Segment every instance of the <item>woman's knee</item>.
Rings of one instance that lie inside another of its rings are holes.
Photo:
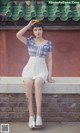
[[[41,78],[36,78],[34,83],[36,84],[34,85],[43,85],[44,84],[44,80]]]
[[[25,79],[24,82],[25,87],[27,87],[31,88],[33,85],[33,80],[31,79]]]

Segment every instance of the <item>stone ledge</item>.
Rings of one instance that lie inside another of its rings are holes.
[[[80,94],[80,77],[54,77],[54,78],[56,82],[54,83],[46,83],[43,87],[43,93],[46,94]],[[0,77],[0,93],[24,93],[24,87],[23,83],[21,79],[21,77]]]

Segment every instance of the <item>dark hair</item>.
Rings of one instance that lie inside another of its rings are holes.
[[[39,22],[35,23],[32,27],[32,31],[33,29],[33,28],[38,27],[42,27],[43,31],[44,30],[44,26],[43,26],[42,22]]]

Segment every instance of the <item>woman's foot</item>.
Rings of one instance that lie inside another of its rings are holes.
[[[34,129],[35,127],[35,120],[33,116],[30,116],[29,119],[29,127],[30,129]]]
[[[42,121],[42,120],[41,116],[37,116],[36,121],[36,127],[41,128],[42,128],[42,124],[43,126]]]

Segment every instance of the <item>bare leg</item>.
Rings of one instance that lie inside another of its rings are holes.
[[[37,116],[41,116],[41,112],[42,98],[42,87],[44,83],[44,80],[40,78],[36,78],[34,82],[35,92],[35,97],[37,110]]]
[[[29,112],[29,116],[34,116],[33,109],[32,96],[33,82],[33,81],[34,80],[30,79],[27,78],[24,82],[25,89],[25,93],[28,99],[28,106]]]

